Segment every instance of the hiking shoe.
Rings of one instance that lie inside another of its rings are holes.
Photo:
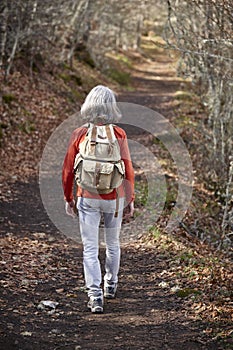
[[[87,306],[91,311],[93,313],[103,313],[103,301],[101,297],[90,297],[90,299],[87,305]]]
[[[117,287],[116,283],[115,285],[109,286],[104,287],[104,297],[107,299],[111,299],[115,298]]]

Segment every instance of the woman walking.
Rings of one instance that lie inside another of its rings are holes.
[[[120,232],[124,207],[128,207],[128,216],[133,216],[134,208],[134,173],[130,156],[126,134],[122,128],[113,124],[120,120],[121,114],[117,106],[115,96],[112,90],[99,84],[89,92],[81,109],[81,116],[87,123],[73,132],[64,161],[62,177],[64,194],[66,205],[66,214],[75,216],[75,202],[73,195],[74,168],[77,161],[85,166],[86,174],[83,169],[78,170],[77,202],[80,230],[83,246],[83,253],[84,275],[89,298],[88,307],[93,313],[103,313],[103,297],[111,299],[115,297],[117,288],[119,267],[120,267]],[[102,214],[104,219],[106,251],[104,283],[103,291],[101,286],[102,280],[99,256],[99,225]],[[110,158],[115,160],[113,147],[119,150],[120,160],[112,161],[108,167],[106,157],[102,164],[96,160],[92,175],[86,173],[93,168],[91,161],[95,158],[100,149],[109,149]],[[117,173],[117,167],[121,173],[124,169],[124,179],[122,183],[113,179]],[[88,146],[93,158],[88,157],[84,163],[85,153]],[[108,169],[112,169],[111,180],[108,184]],[[93,185],[87,184],[90,178]],[[107,141],[111,145],[106,148]],[[101,165],[104,170],[101,175]],[[108,187],[107,191],[104,186]]]

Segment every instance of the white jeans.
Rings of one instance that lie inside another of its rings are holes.
[[[99,258],[99,226],[102,212],[104,218],[106,253],[105,268],[104,285],[107,286],[118,283],[118,275],[120,263],[120,245],[119,236],[121,227],[124,202],[124,198],[119,198],[119,210],[117,218],[114,216],[116,208],[116,200],[108,200],[79,197],[78,200],[77,206],[79,213],[79,218],[80,230],[83,246],[83,259],[85,282],[88,289],[88,296],[102,296],[101,281],[102,283],[101,268]]]

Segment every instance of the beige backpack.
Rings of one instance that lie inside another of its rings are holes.
[[[106,194],[111,192],[120,186],[124,178],[125,172],[125,168],[123,160],[121,159],[119,143],[114,133],[114,129],[112,124],[98,126],[90,123],[84,140],[80,145],[80,150],[75,159],[74,168],[75,179],[78,186],[91,192],[102,194]]]

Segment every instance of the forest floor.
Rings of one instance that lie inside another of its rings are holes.
[[[207,245],[192,237],[188,237],[180,228],[174,235],[163,232],[163,219],[150,228],[144,226],[144,220],[131,225],[138,238],[122,245],[122,255],[117,299],[105,301],[104,313],[100,315],[92,315],[86,307],[87,297],[84,286],[82,263],[82,249],[81,245],[62,235],[49,219],[41,201],[38,180],[38,163],[47,138],[57,125],[68,116],[78,106],[71,101],[71,107],[67,108],[67,96],[50,89],[52,83],[38,81],[31,87],[30,94],[25,92],[28,86],[27,77],[20,72],[20,78],[25,84],[19,85],[14,76],[5,89],[5,96],[12,96],[10,104],[5,103],[2,125],[5,133],[1,146],[2,168],[0,173],[1,183],[1,225],[0,234],[2,259],[1,264],[1,289],[0,350],[44,350],[143,349],[193,350],[198,349],[232,349],[230,285],[231,263],[223,253],[217,253]],[[144,105],[161,113],[172,122],[175,117],[174,110],[177,106],[177,102],[174,98],[176,92],[189,84],[176,77],[174,59],[159,49],[154,49],[150,56],[146,50],[141,54],[135,54],[132,67],[130,88],[121,90],[115,86],[119,93],[119,100]],[[7,117],[13,115],[12,120],[17,120],[18,126],[11,122],[11,130],[8,134]],[[130,137],[148,143],[147,135],[130,135]],[[51,301],[57,303],[50,307],[43,307],[40,301]],[[136,214],[140,215],[143,204],[136,200]],[[100,248],[100,259],[104,264],[104,249]],[[80,88],[80,101],[83,92]],[[99,82],[104,83],[99,75]]]

